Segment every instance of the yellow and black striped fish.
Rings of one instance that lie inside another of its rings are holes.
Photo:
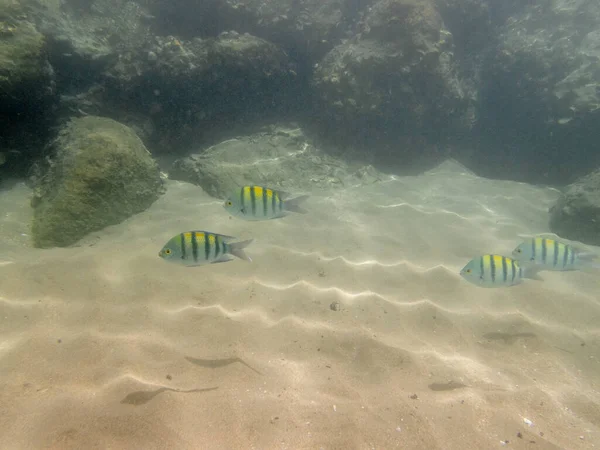
[[[500,255],[488,254],[473,259],[461,270],[460,274],[463,278],[472,283],[482,287],[501,287],[512,286],[520,283],[525,276],[524,270],[516,260]]]
[[[233,259],[231,255],[250,262],[251,258],[247,256],[243,249],[250,244],[253,240],[248,240],[240,242],[230,242],[234,237],[219,234],[205,231],[190,231],[180,233],[169,240],[157,255],[167,261],[177,263],[187,266],[194,266],[215,263],[225,262]]]
[[[224,206],[227,211],[232,215],[247,220],[265,220],[283,217],[289,212],[306,213],[306,211],[300,207],[300,204],[308,198],[308,195],[299,196],[292,199],[286,200],[288,194],[284,192],[261,186],[252,185],[242,187],[233,192],[225,201]]]
[[[530,263],[540,266],[545,270],[564,271],[575,270],[587,267],[598,267],[593,262],[595,255],[582,252],[572,246],[553,239],[539,237],[535,237],[527,240],[516,247],[512,254],[517,259],[523,264]]]

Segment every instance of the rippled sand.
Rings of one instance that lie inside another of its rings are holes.
[[[22,184],[0,193],[0,447],[4,449],[50,448],[55,449],[319,449],[490,449],[502,447],[537,449],[586,449],[600,446],[600,272],[542,273],[543,282],[529,281],[508,289],[481,289],[462,280],[457,273],[471,257],[488,252],[509,253],[524,236],[547,231],[547,210],[558,192],[512,182],[482,180],[447,163],[427,174],[329,192],[314,192],[306,205],[312,213],[268,222],[245,222],[229,217],[219,203],[195,186],[169,181],[167,194],[145,213],[91,236],[75,248],[44,250],[27,249],[28,191]],[[156,253],[173,234],[190,229],[204,229],[256,240],[247,251],[255,260],[191,268],[167,264]]]

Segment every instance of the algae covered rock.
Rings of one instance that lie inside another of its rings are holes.
[[[48,169],[37,184],[33,201],[34,213],[32,228],[33,240],[36,247],[67,246],[76,242],[87,234],[121,222],[131,216],[148,208],[163,193],[163,185],[157,165],[137,135],[129,128],[111,119],[91,116],[71,120],[61,131],[53,144],[55,155]]]
[[[600,245],[600,168],[568,186],[565,192],[550,210],[550,227],[551,231],[562,237],[592,245]]]
[[[50,80],[51,72],[45,55],[45,38],[27,18],[23,13],[23,9],[18,2],[10,0],[0,0],[0,100],[5,106],[7,102],[15,102],[20,103],[25,102],[34,94],[42,93]]]

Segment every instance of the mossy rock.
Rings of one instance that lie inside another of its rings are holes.
[[[48,77],[45,53],[45,39],[35,26],[24,18],[18,3],[11,0],[0,0],[0,89],[3,94],[16,95],[21,85],[44,80]]]
[[[32,229],[34,246],[42,248],[71,245],[90,233],[121,222],[131,216],[147,209],[165,191],[158,167],[138,136],[129,128],[111,119],[91,116],[71,120],[62,130],[54,143],[55,157],[49,169],[36,188],[36,194],[33,200],[34,214]]]

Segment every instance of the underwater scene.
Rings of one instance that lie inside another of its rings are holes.
[[[451,449],[600,449],[600,1],[591,0],[0,0],[0,450],[43,449]]]

